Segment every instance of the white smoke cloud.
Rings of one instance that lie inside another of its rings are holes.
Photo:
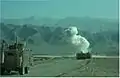
[[[30,37],[32,38],[28,37],[34,41],[34,45],[36,45],[40,47],[38,48],[33,48],[31,45],[28,47],[32,48],[33,51],[40,53],[44,52],[45,53],[50,53],[54,52],[53,53],[55,52],[57,54],[63,54],[61,53],[66,54],[64,53],[69,54],[76,52],[80,52],[82,51],[83,53],[87,53],[88,51],[89,45],[91,44],[87,41],[88,40],[80,35],[77,35],[78,33],[77,27],[69,27],[67,28],[57,28],[54,32],[50,33],[52,34],[50,38],[48,38],[49,40],[50,41],[46,42],[43,37],[46,36],[47,35],[43,33],[43,35],[42,37],[41,33],[37,33],[32,36]]]
[[[68,28],[64,30],[64,36],[63,40],[67,42],[69,44],[76,48],[76,52],[81,52],[82,50],[83,53],[87,53],[88,51],[88,47],[89,49],[90,44],[85,37],[80,36],[82,35],[77,35],[78,33],[77,27],[68,27]]]

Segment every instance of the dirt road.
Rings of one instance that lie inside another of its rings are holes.
[[[72,59],[68,58],[70,59],[57,59],[47,62],[37,65],[36,66],[31,68],[29,74],[23,75],[26,76],[39,77],[37,76],[42,77],[51,77],[49,76],[56,77],[65,77],[65,76],[69,77],[73,76],[71,77],[90,76],[101,76],[105,77],[109,76],[114,77],[118,77],[119,71],[118,73],[119,68],[118,65],[119,67],[118,62],[118,58],[98,58],[94,59],[96,58],[89,60],[78,60]],[[19,75],[11,75],[14,76],[21,76]]]

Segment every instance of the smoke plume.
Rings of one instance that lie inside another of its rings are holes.
[[[69,44],[76,48],[76,52],[80,52],[87,53],[88,51],[88,47],[89,49],[90,44],[85,37],[80,36],[82,35],[77,35],[78,33],[77,27],[69,27],[65,29],[64,32],[64,36],[63,40],[67,42]]]

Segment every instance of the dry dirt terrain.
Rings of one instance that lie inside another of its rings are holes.
[[[110,77],[108,76],[113,77],[118,77],[119,75],[119,59],[117,58],[94,58],[90,60],[78,60],[71,58],[62,58],[60,59],[55,59],[44,62],[40,62],[40,61],[36,63],[38,65],[36,65],[30,69],[30,70],[29,74],[23,75],[24,76],[41,77],[51,77],[49,76],[54,77],[84,77],[85,76],[90,77],[88,76],[95,77]],[[16,74],[14,75],[4,75],[7,76],[21,76]]]

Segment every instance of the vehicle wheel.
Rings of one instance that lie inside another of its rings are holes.
[[[91,58],[91,54],[89,53],[87,53],[87,58],[90,59]]]
[[[28,74],[28,69],[30,68],[26,67],[24,68],[25,70],[25,74]]]
[[[21,75],[24,75],[24,68],[22,66],[19,70],[19,74]]]
[[[6,70],[9,75],[11,72],[11,70]]]
[[[1,75],[3,75],[5,71],[5,68],[2,67],[1,70]]]

